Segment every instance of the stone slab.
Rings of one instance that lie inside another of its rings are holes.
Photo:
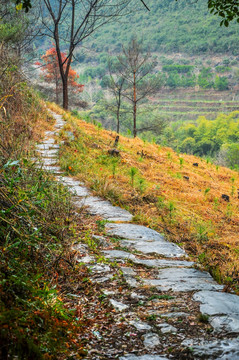
[[[160,343],[160,341],[159,337],[156,333],[150,332],[151,333],[147,333],[144,337],[144,344],[145,348],[151,349],[159,345]]]
[[[182,341],[182,345],[192,348],[192,352],[196,359],[211,359],[234,360],[239,360],[239,339],[232,339],[218,340],[207,342],[209,341],[203,341],[199,342],[192,339],[188,340]]]
[[[58,181],[62,182],[63,184],[68,186],[70,187],[74,187],[79,185],[83,185],[83,183],[78,180],[76,180],[70,177],[64,176],[60,176],[62,177],[57,177]]]
[[[122,311],[127,309],[128,307],[128,305],[122,303],[112,299],[109,300],[111,304],[114,308],[116,310],[121,312]]]
[[[186,261],[175,260],[159,259],[144,259],[136,258],[136,256],[134,260],[132,260],[135,264],[144,265],[148,267],[153,267],[164,268],[171,267],[169,268],[176,267],[192,267],[194,264],[194,262]]]
[[[105,219],[105,220],[112,221],[131,221],[133,217],[129,212],[117,206],[113,206],[109,201],[105,200],[103,200],[99,197],[94,196],[91,196],[79,201],[79,205],[83,206],[87,206],[89,208],[89,212],[94,215],[98,215]]]
[[[133,320],[134,321],[130,321],[130,324],[134,326],[138,331],[144,331],[151,330],[151,326],[145,322]]]
[[[163,357],[159,355],[149,355],[149,354],[138,356],[133,354],[129,354],[125,356],[119,358],[119,360],[164,360],[168,358],[164,357]]]
[[[152,286],[157,286],[157,289],[161,291],[167,291],[172,290],[177,292],[186,291],[201,290],[205,289],[210,290],[219,290],[224,287],[216,283],[209,273],[200,271],[195,269],[187,268],[167,268],[159,270],[159,275],[158,273],[157,279],[151,279],[143,280],[145,284]]]
[[[42,161],[45,166],[47,166],[52,165],[56,163],[57,161],[57,159],[55,158],[44,158],[43,156]]]
[[[118,250],[106,250],[108,251],[103,251],[105,257],[111,259],[123,259],[130,260],[134,261],[136,259],[135,255],[134,255],[129,252]]]
[[[185,251],[176,245],[167,241],[165,241],[163,236],[157,232],[144,226],[131,224],[106,224],[106,228],[109,235],[113,235],[118,236],[124,239],[130,239],[125,241],[124,240],[124,245],[133,248],[146,254],[154,253],[168,257],[180,257],[185,255]]]
[[[209,291],[202,291],[197,293],[193,295],[194,300],[201,302],[200,311],[204,314],[211,315],[210,323],[214,328],[217,333],[223,331],[228,333],[239,334],[239,296],[232,294],[223,292]]]

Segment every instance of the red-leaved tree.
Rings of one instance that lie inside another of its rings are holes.
[[[57,54],[56,48],[53,47],[46,51],[42,58],[43,63],[38,62],[34,63],[37,65],[41,65],[41,69],[43,72],[44,79],[49,83],[55,84],[56,103],[59,103],[59,96],[62,91],[62,83]],[[69,71],[68,80],[68,85],[71,90],[75,93],[79,93],[83,91],[84,85],[78,84],[77,80],[80,76],[70,67]],[[66,59],[66,53],[61,53],[62,60]],[[66,62],[63,66],[66,67]]]

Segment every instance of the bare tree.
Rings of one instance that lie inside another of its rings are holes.
[[[125,86],[124,86],[126,82],[124,77],[121,75],[123,70],[123,69],[120,63],[109,58],[108,62],[109,76],[106,80],[106,84],[109,90],[113,95],[115,100],[116,107],[117,129],[117,133],[119,133],[120,125],[120,114],[122,99],[123,92],[125,91]]]
[[[148,96],[153,94],[158,91],[161,86],[160,76],[156,75],[152,76],[152,72],[156,64],[151,60],[151,56],[149,52],[144,52],[143,45],[134,37],[127,47],[122,46],[122,54],[118,56],[119,63],[120,63],[123,70],[122,72],[122,76],[127,84],[127,91],[125,91],[123,95],[129,100],[133,107],[133,134],[135,138],[137,135],[137,108],[140,102]]]
[[[37,0],[40,4],[41,21],[43,26],[42,34],[50,37],[54,41],[57,53],[62,84],[63,92],[63,106],[66,110],[68,107],[68,79],[69,71],[76,47],[80,45],[82,41],[94,33],[98,28],[120,16],[125,15],[128,11],[128,7],[132,0]],[[63,49],[66,54],[66,59],[62,58],[61,53]]]

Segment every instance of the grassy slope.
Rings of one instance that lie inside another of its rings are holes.
[[[207,1],[188,2],[187,0],[181,0],[176,2],[175,0],[162,0],[160,1],[148,0],[147,3],[151,11],[149,13],[143,6],[137,5],[137,10],[127,17],[118,20],[121,22],[116,22],[110,23],[105,26],[94,34],[91,42],[95,50],[103,51],[101,50],[109,51],[120,50],[121,43],[127,43],[131,37],[136,34],[143,36],[145,44],[149,45],[152,51],[156,51],[163,54],[173,52],[178,52],[190,54],[206,53],[210,54],[221,53],[225,54],[232,53],[237,54],[239,45],[238,36],[239,27],[236,23],[230,24],[229,28],[220,27],[220,18],[210,14],[207,8]]]
[[[120,156],[118,160],[108,155],[108,151],[113,145],[116,133],[100,129],[90,124],[73,117],[53,105],[53,109],[62,113],[67,122],[64,130],[72,131],[75,137],[75,141],[68,141],[66,132],[62,131],[61,136],[66,141],[60,153],[60,165],[69,173],[86,182],[95,192],[132,211],[136,222],[147,225],[164,233],[169,240],[179,243],[201,262],[208,267],[216,278],[232,285],[238,289],[239,251],[238,233],[239,229],[238,196],[239,180],[238,173],[229,169],[215,166],[199,158],[183,154],[177,154],[171,149],[144,142],[138,138],[132,139],[121,136],[119,144]],[[230,196],[230,202],[226,202],[221,197],[222,193]],[[194,162],[198,162],[198,167],[193,166]],[[137,169],[135,176],[132,168]],[[189,177],[188,181],[184,176]]]

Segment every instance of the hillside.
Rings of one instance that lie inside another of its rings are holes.
[[[150,47],[153,52],[168,53],[174,53],[203,54],[201,53],[213,54],[217,53],[224,54],[232,54],[237,55],[239,48],[239,28],[237,23],[230,24],[229,28],[220,27],[220,19],[216,16],[209,14],[206,0],[191,2],[184,0],[162,0],[160,1],[148,0],[147,4],[151,11],[147,11],[142,5],[138,5],[137,9],[126,18],[121,19],[117,22],[108,24],[94,34],[90,42],[93,50],[98,52],[107,51],[111,52],[120,50],[122,43],[127,43],[132,36],[137,35],[144,38],[145,44]],[[86,46],[89,44],[87,40]]]
[[[112,157],[108,152],[112,147],[116,136],[115,132],[103,130],[100,126],[95,126],[73,117],[54,106],[51,108],[63,114],[67,122],[63,130],[60,134],[60,140],[65,140],[60,152],[60,166],[69,174],[85,182],[98,194],[131,211],[134,215],[135,222],[149,226],[164,233],[167,238],[182,245],[192,255],[208,268],[217,280],[226,282],[237,289],[238,283],[238,229],[239,225],[238,206],[238,192],[239,184],[238,173],[225,168],[216,166],[202,159],[188,155],[175,153],[172,149],[166,148],[138,139],[132,139],[121,136],[118,149],[120,153],[120,157]],[[229,196],[228,200],[225,195]]]

